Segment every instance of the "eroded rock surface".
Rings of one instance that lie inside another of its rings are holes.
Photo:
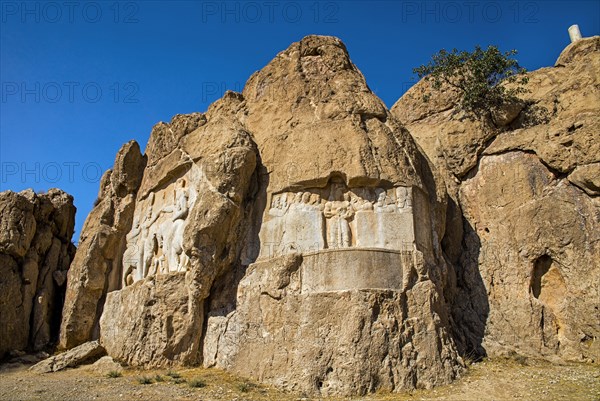
[[[122,146],[118,152],[113,169],[106,172],[102,178],[96,205],[87,217],[81,232],[78,251],[71,265],[67,279],[67,288],[60,333],[60,347],[67,349],[98,338],[98,323],[107,291],[119,288],[121,268],[126,241],[125,235],[130,231],[133,221],[133,213],[135,205],[135,198],[141,179],[141,175],[147,160],[141,153],[138,145],[134,140]]]
[[[452,107],[457,93],[433,93],[432,102],[422,103],[421,96],[427,89],[427,82],[420,82],[397,102],[391,110],[407,127],[443,176],[452,199],[444,242],[444,251],[456,270],[456,290],[447,290],[452,305],[456,341],[464,353],[494,355],[516,353],[565,360],[600,361],[600,286],[600,201],[598,197],[598,167],[600,160],[600,75],[600,37],[592,37],[570,44],[560,56],[555,67],[545,68],[528,73],[530,92],[524,96],[529,103],[507,128],[488,130],[480,123],[466,119]]]
[[[57,341],[61,312],[65,289],[65,278],[76,249],[71,241],[74,230],[75,209],[71,196],[57,189],[51,189],[47,193],[37,194],[30,190],[15,193],[10,191],[0,192],[0,359],[9,351],[37,351]]]

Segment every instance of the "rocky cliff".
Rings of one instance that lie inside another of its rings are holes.
[[[443,242],[444,252],[456,270],[456,286],[447,292],[452,305],[455,337],[463,352],[493,355],[516,353],[555,359],[599,362],[600,358],[600,243],[600,77],[600,37],[591,37],[572,43],[562,53],[554,66],[530,72],[525,104],[501,124],[484,124],[467,118],[455,109],[457,94],[451,91],[433,92],[432,102],[424,103],[421,95],[430,89],[424,80],[412,88],[392,107],[392,112],[407,128],[444,177],[452,201],[448,213],[448,223]]]
[[[349,57],[345,47],[337,38],[312,36],[295,43],[250,78],[242,94],[229,92],[202,114],[181,115],[154,127],[143,160],[134,143],[121,150],[113,171],[104,178],[98,204],[86,221],[79,250],[70,273],[60,344],[67,348],[98,337],[110,355],[131,365],[156,366],[199,363],[225,368],[248,377],[313,394],[364,393],[380,389],[396,390],[449,383],[462,371],[462,362],[450,334],[449,309],[443,299],[448,269],[439,243],[445,230],[446,189],[411,137],[373,93]],[[132,185],[124,185],[121,169]]]
[[[57,341],[65,289],[66,274],[75,252],[75,246],[70,242],[74,229],[75,208],[71,196],[57,189],[51,189],[47,193],[37,194],[30,190],[15,193],[10,191],[0,192],[0,359],[9,351],[34,351],[41,350]]]
[[[316,395],[361,394],[374,391],[425,388],[453,381],[463,370],[462,356],[520,352],[569,360],[597,360],[598,314],[598,137],[598,39],[584,40],[564,50],[557,67],[531,73],[528,105],[496,114],[491,126],[471,121],[453,110],[456,94],[447,92],[423,104],[424,81],[413,88],[390,111],[371,91],[340,40],[333,37],[309,36],[277,55],[268,65],[251,76],[242,93],[228,92],[205,112],[178,116],[153,128],[144,156],[134,141],[119,151],[114,169],[103,178],[98,203],[86,221],[80,246],[70,271],[60,342],[66,348],[97,338],[112,357],[135,366],[202,365],[219,367],[284,388]]]

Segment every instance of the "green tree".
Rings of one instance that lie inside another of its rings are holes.
[[[456,88],[461,95],[458,108],[479,117],[489,117],[490,109],[501,107],[506,104],[521,101],[517,95],[528,92],[523,86],[527,83],[526,70],[512,57],[517,53],[516,49],[501,53],[496,46],[490,46],[484,51],[480,46],[476,46],[473,52],[453,50],[449,52],[443,49],[433,56],[429,63],[413,70],[421,78],[432,81],[432,88],[439,90],[445,85]],[[424,101],[429,100],[430,94],[425,94]]]

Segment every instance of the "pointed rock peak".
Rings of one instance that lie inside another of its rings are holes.
[[[244,106],[240,119],[256,141],[264,163],[270,174],[270,191],[276,192],[290,187],[325,186],[331,173],[344,171],[349,187],[365,184],[376,185],[385,181],[391,185],[421,185],[417,172],[419,163],[416,149],[409,135],[390,115],[385,105],[369,88],[363,75],[352,63],[345,46],[338,38],[327,36],[308,36],[280,53],[262,69],[251,76],[243,90]]]
[[[300,55],[302,71],[306,74],[332,74],[341,71],[350,69],[353,67],[348,53],[346,47],[340,39],[330,36],[322,36],[313,35],[303,38],[297,45]],[[289,48],[292,49],[296,43]]]

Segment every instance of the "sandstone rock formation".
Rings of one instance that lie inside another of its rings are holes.
[[[132,183],[118,192],[120,179],[103,179],[100,201],[86,222],[82,243],[71,270],[61,340],[65,348],[98,337],[110,356],[129,365],[158,366],[199,363],[226,368],[248,377],[313,394],[364,393],[380,389],[396,390],[449,383],[462,371],[462,363],[450,334],[449,315],[444,293],[447,268],[439,243],[445,230],[445,189],[405,129],[369,89],[362,74],[353,65],[343,44],[337,38],[312,36],[295,43],[250,78],[242,94],[228,92],[204,114],[179,115],[154,127],[145,152],[145,168],[137,149],[121,150],[119,161],[132,151],[135,169],[125,168]]]
[[[57,341],[67,271],[75,252],[75,248],[71,241],[74,230],[75,207],[71,196],[57,189],[50,189],[46,194],[37,194],[30,190],[15,193],[10,191],[0,193],[0,359],[9,351],[38,351]]]
[[[600,203],[598,188],[600,173],[600,75],[600,36],[574,42],[563,51],[554,67],[530,72],[526,107],[506,127],[494,129],[464,118],[454,108],[456,92],[433,93],[433,102],[423,103],[420,96],[429,89],[424,81],[416,85],[393,106],[392,112],[408,129],[446,179],[447,188],[453,200],[449,209],[447,230],[443,242],[445,253],[456,269],[456,289],[446,291],[451,297],[456,340],[463,353],[494,355],[512,353],[580,361],[600,361]]]
[[[86,219],[80,236],[79,247],[68,274],[66,296],[60,333],[60,348],[71,348],[97,338],[98,320],[102,311],[102,305],[107,292],[119,288],[120,272],[125,246],[125,236],[132,226],[136,194],[141,181],[141,173],[146,163],[146,158],[141,155],[138,143],[131,141],[123,146],[118,152],[113,169],[106,172],[101,180],[99,194],[95,206]]]
[[[98,204],[88,217],[70,273],[60,343],[67,348],[97,338],[113,359],[135,366],[162,366],[192,364],[224,368],[247,377],[313,395],[362,394],[381,389],[395,391],[451,383],[463,370],[462,356],[516,352],[575,360],[597,360],[598,314],[597,286],[598,278],[598,141],[593,137],[598,127],[597,39],[580,41],[564,51],[560,66],[531,73],[529,103],[494,111],[491,124],[470,121],[454,111],[456,93],[448,92],[423,105],[420,95],[427,89],[422,81],[407,93],[391,111],[371,92],[340,40],[331,37],[309,36],[277,55],[266,67],[251,76],[241,94],[228,92],[203,114],[179,115],[154,127],[143,157],[136,143],[126,144],[102,182]]]

